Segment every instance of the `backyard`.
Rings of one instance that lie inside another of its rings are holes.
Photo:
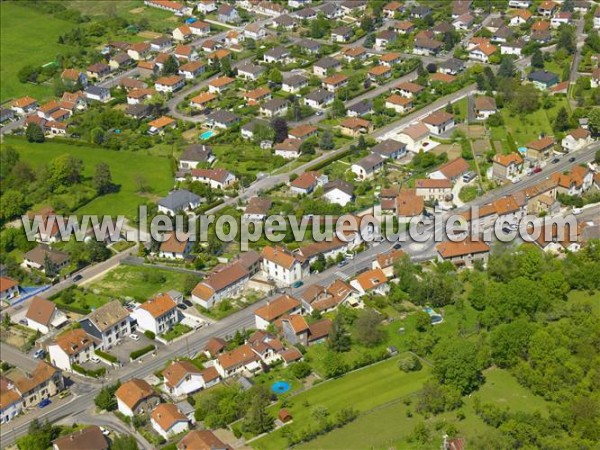
[[[21,159],[36,168],[44,165],[60,155],[69,154],[83,161],[84,169],[84,177],[91,177],[97,164],[104,162],[110,166],[113,183],[119,187],[118,192],[111,193],[95,198],[76,211],[77,214],[87,214],[116,216],[121,214],[130,217],[137,216],[138,205],[167,194],[173,183],[169,159],[162,157],[152,156],[141,153],[120,152],[88,146],[75,146],[56,141],[51,141],[40,144],[31,144],[20,138],[7,136],[4,140],[5,144],[12,146],[19,152]]]

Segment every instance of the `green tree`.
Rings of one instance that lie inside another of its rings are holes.
[[[569,115],[567,110],[563,105],[558,112],[553,125],[554,132],[559,132],[566,131],[570,126],[569,124],[570,120]]]
[[[114,437],[112,441],[111,450],[139,450],[139,447],[133,435],[121,434],[115,437]]]
[[[479,359],[479,350],[476,344],[470,341],[458,340],[449,340],[441,342],[435,349],[433,355],[434,366],[433,372],[439,382],[456,388],[464,395],[473,391],[483,382],[482,369]]]
[[[344,318],[342,314],[338,313],[334,319],[332,325],[331,330],[328,337],[328,347],[335,352],[345,352],[350,350],[351,341],[346,329],[345,324]]]
[[[82,178],[83,163],[80,159],[68,154],[63,154],[53,159],[50,163],[49,171],[51,184],[56,188],[61,186],[66,187],[80,182]]]
[[[334,117],[344,117],[346,114],[346,108],[343,101],[337,98],[332,102],[331,111],[331,115]]]
[[[41,127],[35,123],[31,122],[27,126],[25,134],[28,142],[43,143],[45,139],[44,133]]]
[[[52,446],[52,440],[58,437],[58,429],[53,428],[52,425],[47,422],[41,424],[37,418],[35,418],[29,423],[28,434],[17,439],[17,445],[20,450],[45,450]]]
[[[531,84],[526,84],[518,87],[512,100],[510,106],[515,113],[522,115],[534,112],[540,107],[540,94],[538,89]]]
[[[9,220],[19,216],[26,212],[27,206],[25,195],[19,191],[10,189],[4,192],[4,193],[0,198],[0,214],[3,220]]]
[[[319,146],[322,150],[330,150],[334,148],[334,141],[333,136],[330,130],[326,129],[321,135],[320,139]]]
[[[276,68],[274,68],[270,70],[268,78],[269,80],[270,81],[279,85],[282,84],[283,80],[283,76],[281,72]]]
[[[424,311],[420,310],[415,313],[415,326],[418,331],[423,332],[430,328],[431,326],[431,318],[429,314]]]
[[[115,384],[103,387],[95,398],[94,402],[97,407],[102,410],[111,411],[115,410],[117,407],[117,401],[115,395],[115,393],[121,384],[119,380]]]
[[[274,131],[274,143],[279,143],[283,141],[288,138],[288,125],[285,119],[279,117],[275,117],[271,122],[271,126]]]
[[[497,73],[498,77],[511,78],[515,76],[516,71],[513,56],[509,55],[502,56],[500,65]]]
[[[251,403],[243,422],[243,426],[244,430],[256,435],[270,431],[272,428],[274,423],[274,419],[269,413],[267,408],[271,402],[270,393],[267,387],[263,385],[253,386],[250,392]]]
[[[18,163],[20,158],[18,152],[11,145],[5,145],[0,148],[0,176],[3,180],[9,175],[14,166]]]
[[[495,328],[489,336],[489,341],[491,349],[491,355],[494,363],[501,367],[510,367],[515,365],[518,361],[520,357],[525,359],[528,350],[530,337],[535,331],[537,327],[525,319],[520,319],[511,323],[502,324]]]
[[[381,327],[382,316],[376,311],[369,308],[360,312],[355,322],[357,341],[368,347],[372,347],[382,342],[385,336],[385,332]]]
[[[93,179],[93,184],[98,194],[101,195],[111,192],[113,187],[112,178],[110,167],[107,163],[101,162],[96,165],[95,169],[95,173]]]
[[[542,51],[538,48],[533,53],[531,57],[531,63],[533,68],[539,69],[543,69],[545,65],[544,58]]]
[[[163,64],[162,73],[163,76],[175,74],[177,73],[179,66],[178,62],[174,55],[170,55],[165,61]]]
[[[600,135],[600,108],[595,108],[590,111],[588,116],[589,122],[589,128],[591,132],[595,135]]]

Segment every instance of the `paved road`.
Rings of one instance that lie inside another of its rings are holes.
[[[4,343],[0,343],[0,359],[9,363],[14,366],[30,372],[36,367],[38,361],[31,356],[24,353],[11,346]]]

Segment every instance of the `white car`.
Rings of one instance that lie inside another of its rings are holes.
[[[131,339],[135,341],[139,341],[140,337],[139,335],[135,334],[131,334],[129,335],[130,339]]]
[[[101,427],[99,427],[101,431],[104,436],[109,436],[110,434],[110,430],[109,430],[105,428],[100,426]]]
[[[96,364],[100,363],[100,359],[99,358],[95,356],[91,356],[90,359],[90,361]]]
[[[573,208],[572,210],[572,214],[577,215],[582,213],[582,208]]]

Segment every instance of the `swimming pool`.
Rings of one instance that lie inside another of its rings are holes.
[[[209,130],[205,132],[204,132],[200,135],[200,139],[202,140],[206,140],[213,136],[214,132],[213,130]]]
[[[429,307],[425,307],[424,310],[426,313],[430,315],[431,320],[431,324],[434,325],[441,323],[443,321],[443,317],[439,314]]]
[[[271,387],[272,391],[277,394],[283,394],[287,392],[291,389],[291,384],[285,381],[276,381]]]

